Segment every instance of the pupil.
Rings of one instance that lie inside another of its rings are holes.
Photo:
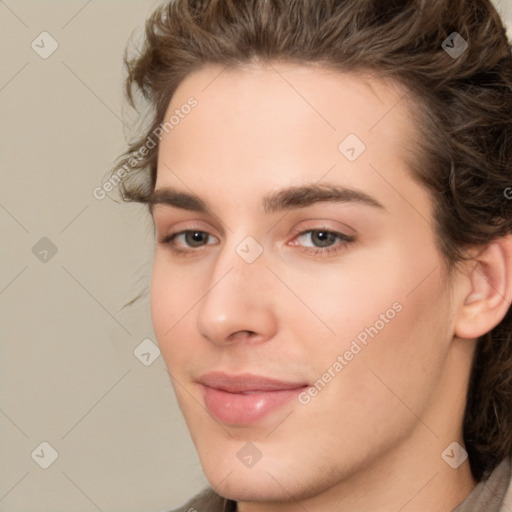
[[[320,232],[316,232],[316,237],[319,241],[318,245],[322,246],[326,246],[330,245],[333,242],[332,237],[333,239],[333,234],[326,232],[318,231]]]
[[[187,243],[192,246],[196,246],[201,245],[204,240],[203,239],[204,233],[199,231],[195,231],[197,232],[190,232],[187,234],[188,238]]]

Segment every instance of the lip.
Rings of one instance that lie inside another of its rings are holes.
[[[210,413],[220,422],[233,425],[248,425],[261,419],[274,410],[282,406],[294,398],[309,385],[305,383],[285,381],[247,373],[232,375],[221,372],[210,372],[200,377],[198,381],[202,386],[205,405]]]

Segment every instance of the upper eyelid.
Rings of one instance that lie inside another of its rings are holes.
[[[307,222],[311,222],[315,225],[309,226],[294,227],[291,231],[294,236],[311,231],[324,231],[341,234],[347,236],[352,236],[358,233],[357,231],[349,226],[342,223],[337,222],[343,225],[345,229],[336,227],[330,227],[324,224],[327,221],[305,221]]]
[[[308,230],[309,229],[313,230],[324,229],[330,231],[342,231],[345,229],[354,234],[357,234],[357,230],[349,225],[334,219],[322,219],[320,218],[316,219],[312,219],[302,220],[296,223],[299,225],[306,223],[312,223],[313,227],[309,228],[305,227],[297,228],[297,231],[294,227],[291,231],[295,233]],[[215,226],[208,220],[198,219],[194,221],[182,220],[177,220],[176,224],[186,223],[189,222],[204,223],[212,226],[214,230],[223,233],[223,229]],[[154,227],[158,228],[160,224],[166,225],[169,220],[168,216],[162,215],[162,219],[154,215],[152,216]],[[333,228],[323,225],[327,222],[335,222],[343,226],[343,228],[331,227]],[[194,225],[192,228],[184,227],[183,231],[196,228]],[[274,225],[272,229],[276,226]]]
[[[194,221],[181,220],[170,222],[166,218],[161,220],[154,221],[154,227],[156,232],[172,232],[173,234],[177,234],[188,231],[201,231],[210,234],[213,227],[213,231],[219,231],[208,222],[200,220],[199,219]],[[177,229],[176,225],[186,224],[184,226]]]
[[[225,229],[231,231],[227,225],[223,222],[222,222],[218,216],[214,215],[211,218],[207,212],[193,212],[197,216],[193,221],[183,218],[183,214],[188,212],[187,211],[174,208],[173,206],[158,203],[159,208],[155,208],[151,213],[151,217],[155,228],[157,231],[161,225],[161,229],[167,229],[165,226],[192,222],[195,223],[205,224],[213,227],[214,230],[224,235]],[[190,228],[186,227],[179,231],[185,231],[190,229],[194,229],[194,227]],[[201,228],[201,230],[210,233],[208,229]]]

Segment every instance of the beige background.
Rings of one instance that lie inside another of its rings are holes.
[[[139,35],[144,21],[157,0],[76,0],[58,1],[0,0],[0,117],[3,121],[0,145],[0,225],[4,239],[0,272],[0,316],[2,332],[0,363],[0,512],[156,512],[177,506],[207,484],[178,408],[161,357],[143,356],[153,362],[146,367],[133,353],[144,339],[153,339],[147,296],[134,307],[122,309],[122,305],[138,293],[149,279],[153,238],[151,224],[141,207],[94,199],[93,191],[124,146],[128,113],[122,97],[122,53],[128,38],[136,28]],[[512,0],[496,1],[512,28]],[[51,49],[52,40],[40,33],[47,31],[59,47],[45,60],[31,46],[32,40],[41,54]],[[51,462],[51,449],[41,443],[47,441],[59,456],[46,470],[39,465]]]

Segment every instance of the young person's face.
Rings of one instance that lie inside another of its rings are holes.
[[[379,475],[380,486],[405,466],[425,482],[437,472],[453,471],[441,458],[441,452],[453,441],[458,441],[471,354],[469,341],[453,340],[455,288],[450,288],[434,238],[433,207],[428,191],[413,179],[405,163],[405,150],[413,148],[415,130],[400,89],[378,81],[332,71],[276,64],[273,68],[254,65],[231,71],[209,66],[187,77],[172,98],[165,120],[193,96],[198,102],[160,141],[156,190],[169,189],[199,198],[199,204],[162,198],[152,209],[159,239],[168,241],[156,245],[152,282],[152,316],[157,339],[207,478],[220,494],[242,501],[290,501],[327,493],[349,481],[363,490],[369,474]],[[309,187],[311,193],[294,195],[294,189]]]

